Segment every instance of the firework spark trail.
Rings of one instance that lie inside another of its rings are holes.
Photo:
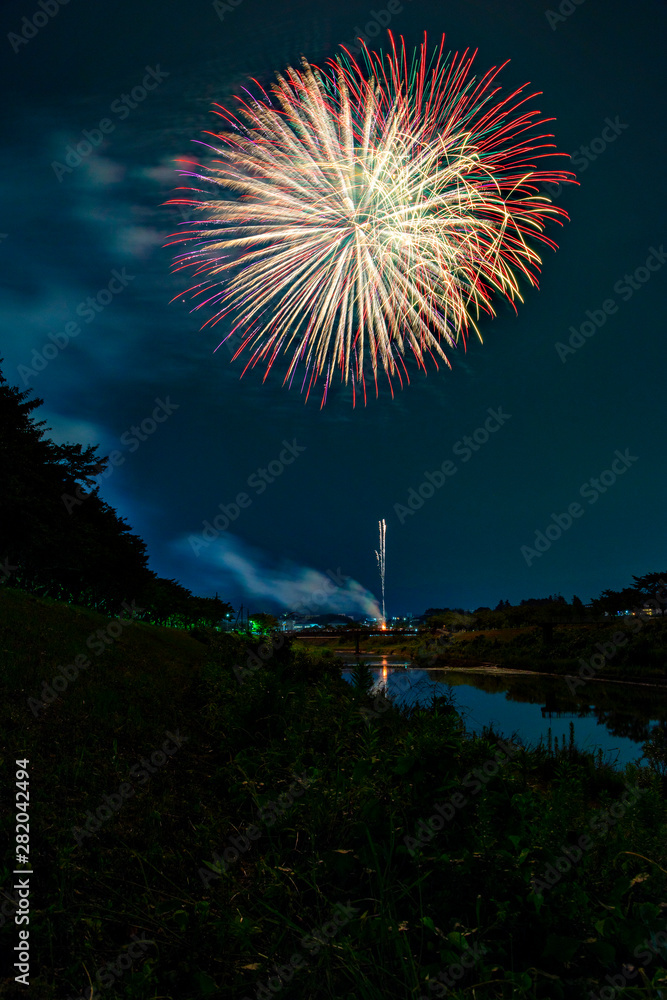
[[[201,281],[189,289],[198,309],[213,308],[205,327],[230,316],[233,326],[222,342],[240,334],[241,343],[233,358],[247,351],[244,371],[263,361],[266,377],[279,354],[289,355],[285,383],[302,367],[307,396],[320,377],[324,380],[323,406],[335,371],[365,395],[369,368],[378,393],[378,369],[383,368],[393,395],[392,376],[410,381],[403,357],[409,349],[425,372],[427,359],[451,366],[445,352],[474,329],[482,313],[494,316],[493,296],[522,301],[519,277],[536,287],[541,261],[534,244],[557,245],[543,233],[547,222],[567,220],[567,213],[539,191],[539,184],[575,182],[571,172],[537,167],[534,162],[558,155],[538,111],[526,109],[525,85],[502,98],[496,79],[503,65],[478,78],[471,73],[475,53],[443,55],[444,38],[430,57],[425,42],[410,58],[389,32],[390,51],[382,55],[363,47],[364,67],[348,54],[330,59],[322,70],[304,61],[300,70],[289,67],[268,92],[241,99],[238,115],[215,105],[227,128],[204,145],[220,154],[209,166],[187,162],[180,174],[208,184],[168,203],[195,209],[198,218],[170,240],[189,244],[176,258],[175,269],[192,268]]]
[[[384,519],[379,522],[379,552],[375,550],[381,582],[382,604],[382,627],[386,629],[385,592],[385,555],[386,523]]]

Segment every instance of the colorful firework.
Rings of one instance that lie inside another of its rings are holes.
[[[247,351],[246,368],[263,363],[266,378],[278,356],[287,355],[286,383],[303,370],[302,391],[323,380],[322,406],[335,373],[365,395],[369,374],[378,393],[378,371],[383,368],[393,395],[392,377],[409,380],[404,357],[408,348],[425,371],[427,358],[451,365],[444,351],[477,329],[481,312],[494,316],[493,296],[521,301],[520,278],[536,287],[541,261],[535,245],[557,246],[544,232],[547,221],[568,218],[539,188],[547,182],[574,182],[574,174],[535,164],[558,155],[538,111],[526,108],[536,94],[524,95],[525,85],[503,97],[496,80],[505,63],[478,78],[471,73],[476,53],[443,54],[444,35],[437,50],[428,55],[426,39],[410,58],[389,32],[390,52],[372,53],[363,45],[363,66],[347,53],[318,68],[304,61],[300,71],[290,67],[267,92],[241,100],[238,115],[214,105],[227,127],[207,144],[221,156],[206,167],[186,160],[180,174],[211,183],[169,203],[192,208],[197,218],[169,240],[189,244],[176,258],[176,269],[193,267],[201,280],[187,291],[198,301],[194,309],[213,309],[204,327],[230,317],[230,329],[223,340],[235,345],[234,358]]]

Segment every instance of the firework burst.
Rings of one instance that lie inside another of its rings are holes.
[[[278,357],[287,355],[286,383],[303,371],[302,390],[323,382],[322,406],[335,373],[365,396],[369,376],[378,392],[378,373],[383,368],[393,394],[392,377],[409,380],[404,358],[409,350],[425,371],[427,358],[451,366],[444,351],[475,330],[482,312],[494,316],[493,299],[521,300],[520,278],[536,286],[541,260],[536,248],[557,245],[543,233],[548,220],[562,221],[568,215],[539,190],[542,184],[572,182],[572,173],[535,165],[558,155],[538,111],[526,107],[536,94],[524,94],[526,85],[503,97],[496,82],[501,65],[479,78],[471,74],[475,53],[443,54],[444,39],[430,56],[425,41],[410,57],[389,32],[390,50],[383,55],[363,49],[363,66],[346,52],[319,69],[304,61],[300,70],[289,68],[267,93],[258,83],[259,95],[241,99],[237,115],[214,105],[226,127],[206,144],[220,156],[206,166],[185,160],[180,174],[208,184],[170,202],[193,210],[195,218],[169,240],[188,244],[176,258],[176,268],[193,268],[199,281],[187,291],[211,314],[204,326],[229,318],[228,340],[248,359],[244,370],[261,362],[268,373]]]

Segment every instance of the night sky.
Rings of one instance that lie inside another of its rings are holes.
[[[162,246],[183,218],[165,203],[178,183],[174,158],[199,152],[193,141],[219,121],[210,113],[211,102],[229,103],[250,76],[270,84],[273,73],[305,56],[322,65],[386,4],[241,0],[220,17],[209,0],[95,2],[44,0],[11,0],[2,6],[3,141],[0,159],[3,372],[10,384],[35,389],[54,440],[100,444],[102,454],[120,453],[100,492],[148,543],[151,568],[199,592],[259,609],[372,610],[366,591],[379,595],[375,554],[378,519],[387,521],[387,614],[422,613],[428,606],[474,607],[557,593],[588,601],[603,589],[627,586],[632,575],[665,569],[665,290],[664,89],[665,3],[658,0],[562,3],[533,0],[407,0],[389,25],[411,44],[447,35],[447,49],[478,48],[478,72],[511,59],[501,78],[507,88],[529,81],[546,116],[581,185],[557,192],[572,221],[546,230],[560,246],[556,254],[545,247],[540,291],[526,287],[517,313],[500,301],[496,319],[482,319],[483,345],[475,337],[452,357],[453,368],[418,375],[392,400],[386,388],[353,411],[347,391],[333,390],[325,408],[284,387],[278,369],[263,385],[259,368],[239,380],[241,368],[219,344],[219,329],[200,331],[202,316],[176,294],[187,285],[171,271],[172,251]],[[216,539],[198,547],[189,541],[241,492],[251,501]],[[405,514],[409,497],[448,459],[456,470],[418,510]],[[574,503],[582,513],[564,530],[548,530],[542,554],[529,554],[536,538]],[[107,120],[99,145],[78,164],[65,154]],[[28,370],[52,339],[63,345],[38,372]],[[121,98],[145,81],[154,88],[130,109]],[[490,435],[482,430],[491,410],[505,415]],[[130,429],[146,422],[143,442]],[[277,476],[260,481],[270,462]]]

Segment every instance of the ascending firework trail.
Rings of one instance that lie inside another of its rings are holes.
[[[382,603],[382,627],[386,629],[385,594],[385,552],[386,524],[384,518],[379,524],[379,553],[376,549],[376,554],[381,583]]]
[[[538,110],[529,110],[525,85],[503,96],[497,81],[502,65],[479,77],[471,74],[475,54],[443,54],[444,38],[430,55],[425,42],[411,54],[389,33],[389,52],[376,54],[363,45],[361,64],[346,52],[318,68],[304,60],[300,69],[288,68],[267,92],[256,80],[257,94],[241,98],[237,115],[215,104],[226,127],[202,143],[219,155],[206,165],[183,160],[181,174],[195,179],[195,185],[170,203],[190,208],[194,218],[169,240],[187,245],[176,259],[176,268],[193,268],[198,280],[189,290],[199,308],[212,311],[205,324],[230,319],[226,336],[248,360],[243,370],[262,362],[267,374],[278,357],[287,354],[286,383],[303,370],[302,390],[323,379],[322,406],[334,373],[366,394],[366,382],[383,368],[393,393],[392,376],[409,378],[404,357],[408,348],[422,369],[427,358],[450,364],[444,351],[476,327],[481,312],[494,316],[493,296],[521,300],[519,277],[536,286],[541,262],[536,245],[556,246],[544,233],[547,221],[568,218],[541,190],[540,184],[573,182],[574,174],[537,165],[558,156]]]

